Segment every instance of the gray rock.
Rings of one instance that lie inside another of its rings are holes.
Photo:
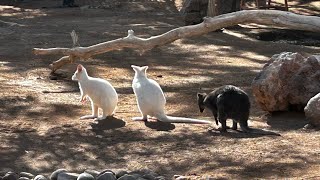
[[[30,178],[26,177],[21,177],[17,180],[30,180]]]
[[[52,173],[50,177],[50,180],[57,180],[59,174],[62,173],[67,172],[67,170],[65,169],[58,169]]]
[[[134,177],[136,179],[141,179],[142,177],[142,175],[140,174],[134,173],[130,173],[127,175],[130,175]]]
[[[316,126],[310,123],[306,124],[303,128],[305,130],[309,130],[317,128],[316,127]]]
[[[101,171],[97,176],[104,174],[105,172],[109,172],[115,175],[115,174],[112,170],[108,169],[104,169],[106,170]]]
[[[94,176],[91,175],[91,174],[84,172],[85,173],[81,173],[78,177],[77,180],[95,180]]]
[[[96,177],[101,173],[98,171],[89,169],[84,171],[84,172],[88,173],[95,177]]]
[[[136,178],[135,177],[131,175],[126,174],[117,179],[120,180],[136,180]]]
[[[188,177],[184,176],[180,176],[176,178],[174,179],[176,180],[188,180]]]
[[[263,110],[271,112],[276,111],[299,110],[303,110],[303,109],[311,98],[320,92],[320,56],[311,56],[307,58],[298,53],[284,52],[283,53],[274,55],[270,60],[263,68],[261,72],[255,77],[252,83],[252,91],[256,101]]]
[[[37,175],[33,180],[47,180],[47,178],[45,176],[41,175]]]
[[[156,180],[156,176],[155,176],[151,174],[146,174],[141,177],[147,180]]]
[[[77,179],[79,175],[80,174],[75,173],[63,172],[61,173],[59,173],[58,176],[57,180],[77,180]]]
[[[20,172],[19,176],[20,174],[20,177],[26,177],[31,179],[35,177],[33,174],[26,172]]]
[[[97,175],[97,180],[116,180],[117,179],[115,175],[114,176],[113,172],[104,172],[104,173],[99,175],[98,177]]]
[[[128,174],[128,172],[124,170],[116,170],[115,173],[117,179],[121,177],[126,174]]]
[[[157,175],[156,180],[165,180],[165,177],[163,176],[158,176]]]
[[[18,175],[16,173],[12,172],[7,172],[2,178],[2,180],[18,180]]]
[[[318,94],[311,98],[308,102],[305,108],[304,109],[305,115],[308,120],[309,120],[311,125],[309,126],[313,125],[317,127],[320,127],[320,93],[318,93]]]

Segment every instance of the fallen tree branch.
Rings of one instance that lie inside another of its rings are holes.
[[[316,32],[320,32],[320,17],[300,15],[288,12],[273,10],[245,10],[221,15],[214,17],[206,17],[202,23],[195,25],[179,27],[171,30],[163,34],[146,38],[135,37],[133,29],[128,31],[128,36],[126,37],[113,40],[86,47],[62,48],[47,48],[49,49],[34,48],[33,53],[37,55],[54,54],[63,54],[65,56],[50,65],[53,72],[54,71],[60,68],[64,65],[68,63],[74,62],[75,57],[86,59],[94,55],[100,54],[114,50],[120,50],[124,48],[130,48],[139,50],[142,53],[155,47],[170,43],[178,39],[202,35],[222,28],[245,23],[253,23],[280,27],[284,27],[297,30],[302,30]]]

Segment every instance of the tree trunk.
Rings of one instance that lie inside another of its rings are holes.
[[[72,7],[76,4],[74,4],[74,0],[63,0],[63,6],[66,7]]]
[[[217,15],[216,2],[216,0],[208,0],[208,1],[207,16],[209,17],[213,17]]]
[[[61,48],[50,48],[48,49],[34,48],[33,53],[37,55],[54,54],[63,54],[65,56],[50,65],[53,71],[54,71],[66,64],[74,62],[77,58],[86,59],[94,55],[95,55],[125,48],[131,48],[139,50],[142,53],[155,47],[170,43],[178,39],[202,35],[222,28],[236,25],[242,23],[254,23],[264,25],[287,27],[288,28],[298,30],[303,30],[315,32],[320,32],[320,17],[300,15],[288,12],[273,10],[245,10],[217,16],[210,18],[204,18],[203,22],[197,25],[185,26],[173,29],[163,34],[146,38],[140,38],[135,36],[133,30],[129,30],[127,37],[117,39],[101,43],[87,47]]]

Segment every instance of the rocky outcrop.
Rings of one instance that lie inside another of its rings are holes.
[[[318,93],[318,94],[311,98],[304,109],[305,114],[306,118],[311,122],[309,123],[315,126],[320,127],[320,93]]]
[[[263,110],[271,112],[275,111],[302,110],[311,98],[320,92],[320,55],[316,56],[316,55],[305,58],[300,53],[283,52],[283,53],[274,55],[270,60],[263,68],[261,72],[253,79],[252,86],[253,94],[257,103],[258,103]]]

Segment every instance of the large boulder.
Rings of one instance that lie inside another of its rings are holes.
[[[311,122],[309,123],[315,126],[320,127],[320,93],[318,93],[318,94],[311,98],[304,109],[305,114],[306,118]]]
[[[311,98],[320,92],[320,55],[315,55],[305,58],[300,53],[283,52],[283,53],[274,55],[270,60],[263,68],[261,72],[253,79],[252,86],[253,94],[257,103],[258,103],[263,110],[271,112],[275,111],[302,110]]]

